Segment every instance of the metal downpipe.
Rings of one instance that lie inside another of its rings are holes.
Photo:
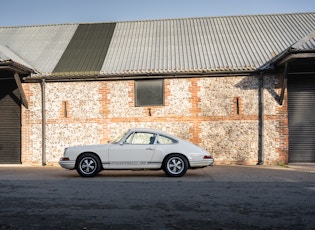
[[[257,165],[263,165],[264,163],[264,76],[263,72],[260,73],[259,82],[258,96],[259,104],[258,108],[259,112],[259,116],[258,133],[258,161]]]
[[[45,166],[46,164],[46,112],[45,95],[45,79],[42,79],[41,83],[42,99],[42,166]]]

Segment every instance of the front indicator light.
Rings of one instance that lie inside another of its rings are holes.
[[[64,157],[60,158],[60,161],[67,161],[71,160],[67,157]]]

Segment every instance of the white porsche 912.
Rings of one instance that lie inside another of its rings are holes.
[[[214,159],[210,153],[195,145],[189,142],[173,136],[161,131],[150,129],[140,129],[130,129],[111,143],[95,145],[75,146],[65,148],[64,154],[59,161],[60,166],[66,169],[76,169],[79,174],[83,177],[90,177],[94,176],[103,170],[122,169],[134,170],[139,169],[162,169],[168,176],[177,177],[183,176],[186,172],[188,168],[197,168],[209,166],[214,164]]]

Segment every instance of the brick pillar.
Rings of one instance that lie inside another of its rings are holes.
[[[191,92],[191,96],[190,101],[191,104],[190,115],[193,119],[192,120],[192,124],[189,131],[190,131],[190,141],[195,144],[199,145],[203,142],[202,141],[200,137],[201,130],[200,126],[201,118],[200,116],[201,112],[200,104],[201,100],[200,99],[200,88],[199,84],[200,78],[191,78],[190,80],[189,78],[190,84],[189,91]]]
[[[279,134],[279,138],[275,140],[278,144],[279,147],[275,149],[279,156],[278,159],[279,163],[283,163],[287,164],[288,163],[289,153],[289,137],[288,110],[287,97],[287,93],[285,93],[284,98],[283,105],[281,106],[277,106],[276,110],[278,115],[278,123],[276,127],[276,129]]]

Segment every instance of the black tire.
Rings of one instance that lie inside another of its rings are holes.
[[[89,153],[84,153],[77,159],[77,163],[76,168],[79,175],[83,177],[92,177],[98,174],[101,170],[101,163],[99,159],[96,155]]]
[[[183,176],[186,172],[188,168],[188,163],[187,159],[183,156],[179,154],[173,154],[166,157],[163,163],[163,169],[165,173],[169,176],[174,177],[179,177]]]

